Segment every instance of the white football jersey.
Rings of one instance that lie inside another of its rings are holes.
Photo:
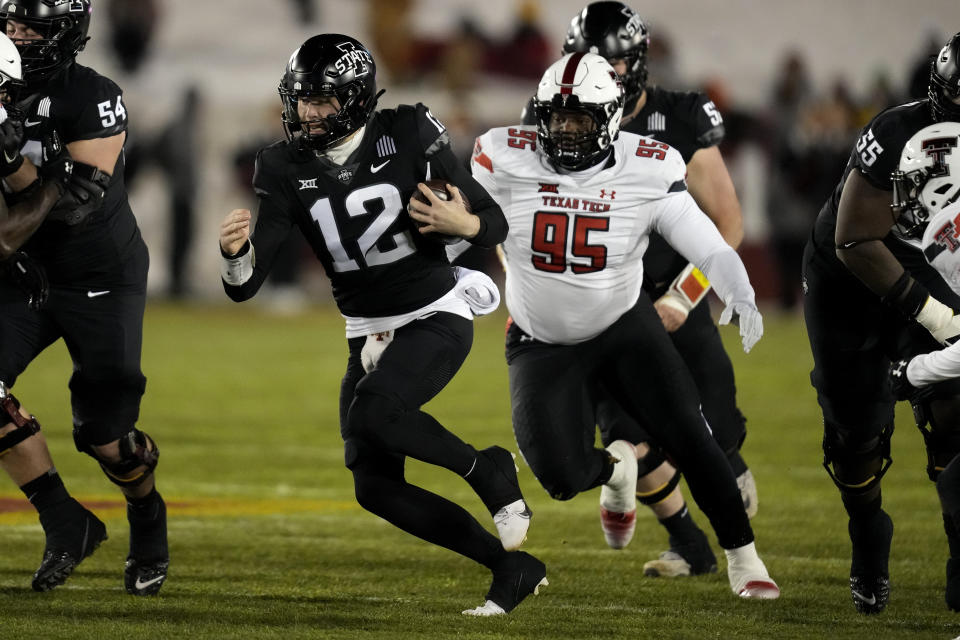
[[[613,157],[604,166],[578,173],[558,173],[538,150],[535,126],[495,128],[478,138],[472,160],[472,175],[502,207],[509,225],[509,234],[502,246],[506,261],[506,303],[513,320],[532,337],[548,343],[569,344],[585,341],[600,334],[635,304],[640,294],[643,276],[642,260],[650,231],[656,231],[697,267],[718,251],[732,251],[686,190],[685,166],[680,153],[663,143],[622,131],[613,145]]]

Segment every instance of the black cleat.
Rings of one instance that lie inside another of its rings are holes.
[[[716,558],[705,536],[700,544],[672,544],[670,549],[661,553],[658,559],[646,562],[643,567],[644,575],[652,577],[671,577],[692,576],[718,572]]]
[[[42,561],[34,575],[31,585],[34,591],[45,592],[63,584],[80,562],[91,555],[107,537],[106,527],[93,513],[76,503],[81,510],[79,522],[72,524],[70,529],[53,531],[48,537]]]
[[[156,595],[166,580],[169,563],[167,559],[153,562],[142,562],[129,557],[126,562],[124,573],[124,582],[127,593],[137,596],[147,596]]]
[[[876,614],[882,612],[886,607],[889,597],[889,578],[884,576],[873,577],[851,576],[850,581],[851,594],[855,608],[860,614]]]
[[[889,582],[888,560],[893,532],[893,524],[888,514],[882,509],[868,519],[850,519],[848,526],[852,547],[850,578],[851,594],[856,611],[863,614],[874,614],[882,612],[888,603],[890,589]]]
[[[540,586],[547,586],[546,568],[543,562],[528,553],[518,551],[507,553],[497,566],[492,569],[493,579],[484,604],[474,609],[462,611],[464,615],[481,616],[503,615],[510,612],[515,608],[530,594],[538,595]]]

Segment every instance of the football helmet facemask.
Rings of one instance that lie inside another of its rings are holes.
[[[14,41],[20,53],[25,83],[34,89],[60,70],[72,63],[76,56],[86,45],[91,12],[91,0],[4,0],[0,6],[0,20],[4,33],[11,34],[7,29],[7,20],[23,23],[41,35],[40,39]]]
[[[623,111],[624,93],[619,77],[603,57],[589,53],[571,53],[549,66],[541,79],[534,102],[540,147],[556,167],[576,171],[591,166],[603,158],[618,134]],[[580,121],[586,124],[573,131],[557,127],[557,120]]]
[[[563,53],[588,52],[597,54],[608,60],[624,59],[627,68],[621,79],[624,85],[625,101],[629,112],[645,88],[648,76],[647,63],[647,52],[649,44],[649,32],[646,25],[637,13],[621,2],[602,1],[589,4],[571,20],[563,47]]]
[[[283,106],[282,119],[285,132],[288,140],[298,139],[302,146],[315,151],[322,151],[336,144],[365,125],[375,108],[379,94],[376,85],[376,68],[373,57],[361,43],[348,36],[337,34],[321,34],[308,39],[291,55],[278,89]],[[325,117],[322,125],[305,127],[298,112],[298,100],[308,96],[336,98],[340,106],[335,114]]]
[[[934,119],[939,122],[960,120],[960,105],[953,102],[960,97],[960,33],[956,33],[941,50],[931,64],[930,79],[928,87],[928,95]]]
[[[917,240],[922,237],[930,219],[941,209],[957,200],[960,193],[960,123],[944,122],[925,127],[913,135],[904,146],[897,169],[892,173],[893,199],[891,206],[899,215],[894,230],[895,234],[905,240]]]

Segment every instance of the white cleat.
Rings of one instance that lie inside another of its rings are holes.
[[[475,608],[462,611],[462,614],[471,616],[482,617],[488,617],[493,616],[506,615],[506,611],[491,600],[486,600],[484,604]]]
[[[506,551],[513,551],[518,549],[526,539],[532,512],[521,498],[499,509],[493,517],[494,522],[503,547]]]
[[[768,600],[777,599],[780,595],[779,588],[769,575],[765,566],[756,551],[754,542],[752,542],[741,547],[725,551],[728,563],[728,577],[731,589],[734,593],[743,598]]]
[[[601,487],[600,502],[601,524],[607,544],[613,549],[622,549],[630,542],[633,536],[636,522],[636,487],[638,467],[634,445],[624,440],[616,440],[605,449],[616,461],[613,473],[609,481]]]
[[[748,469],[736,478],[737,485],[739,489],[746,514],[750,520],[757,515],[758,508],[758,499],[756,483],[751,471]]]

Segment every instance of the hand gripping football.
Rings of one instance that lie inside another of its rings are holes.
[[[437,179],[431,179],[424,182],[439,199],[446,200],[451,200],[452,196],[446,187],[446,181]],[[460,236],[432,232],[423,234],[423,237],[447,245],[456,243],[462,239]],[[414,199],[429,204],[427,199],[419,189],[416,189],[413,195]],[[461,194],[465,208],[468,212],[472,212],[471,204],[461,189]],[[415,224],[419,227],[424,226],[424,223],[414,220]]]

